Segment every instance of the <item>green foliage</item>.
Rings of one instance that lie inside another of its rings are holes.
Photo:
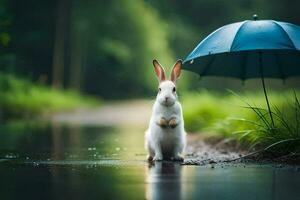
[[[214,131],[226,137],[233,137],[251,149],[266,148],[271,145],[276,144],[271,150],[282,153],[299,152],[300,130],[300,105],[296,95],[291,91],[281,92],[281,93],[269,91],[268,95],[271,102],[272,112],[275,123],[275,126],[272,125],[270,117],[266,107],[266,103],[263,94],[259,95],[256,93],[246,93],[240,96],[234,95],[228,95],[212,94],[205,91],[195,94],[187,94],[183,100],[183,106],[185,122],[187,131],[192,132],[197,132]]]
[[[142,0],[134,0],[130,2],[124,1],[113,0],[111,1],[80,1],[74,7],[72,17],[74,33],[77,30],[77,35],[73,38],[75,43],[83,40],[86,44],[85,50],[87,51],[86,67],[86,77],[87,91],[93,93],[97,93],[107,97],[138,96],[147,94],[156,87],[155,78],[152,65],[153,58],[159,59],[164,65],[170,66],[174,61],[171,50],[169,46],[169,36],[167,30],[166,25],[157,12],[152,7]]]
[[[199,93],[193,93],[182,95],[184,96],[183,101],[183,105],[185,124],[187,131],[193,132],[195,131],[204,130],[209,127],[210,127],[219,120],[223,120],[229,114],[227,108],[229,107],[224,105],[226,101],[224,98],[219,98],[220,95],[216,94],[211,94],[206,91],[203,91]]]
[[[123,1],[115,0],[101,0],[97,1],[89,0],[63,0],[59,1],[47,0],[42,1],[32,0],[23,1],[17,0],[0,0],[0,71],[23,75],[34,81],[39,80],[42,76],[45,84],[50,84],[55,77],[59,76],[65,88],[75,88],[89,94],[94,94],[108,98],[118,98],[148,96],[152,95],[156,88],[157,83],[155,79],[151,62],[153,58],[158,59],[168,69],[179,58],[183,59],[202,39],[217,28],[226,24],[251,18],[253,13],[257,13],[261,19],[273,19],[292,22],[299,25],[300,21],[298,13],[299,1],[288,2],[264,0],[249,0],[245,1],[235,0],[228,1],[216,0],[201,0],[181,1],[167,0],[163,1],[155,0],[148,1],[138,0]],[[196,79],[184,73],[179,83],[179,91],[197,89]],[[53,60],[56,56],[60,61],[59,70],[65,74],[53,75],[53,67],[57,66]],[[219,89],[219,85],[213,82],[202,83],[201,87]],[[56,42],[65,45],[58,50],[54,48]],[[232,88],[233,83],[228,82],[220,87]],[[57,12],[61,5],[64,12]],[[60,23],[65,24],[60,29]]]
[[[270,151],[274,153],[279,154],[300,153],[299,143],[300,145],[300,106],[298,98],[296,92],[294,98],[295,99],[290,99],[285,102],[280,106],[274,105],[271,112],[274,120],[274,125],[269,115],[268,110],[257,107],[253,105],[248,104],[248,108],[252,110],[255,115],[257,119],[255,120],[244,121],[245,125],[249,129],[235,132],[238,140],[246,144],[252,148],[264,148],[265,151]]]
[[[233,117],[242,117],[242,112],[249,114],[246,110],[241,107],[241,101],[231,95],[227,95],[215,93],[210,93],[204,90],[198,93],[188,93],[184,95],[183,101],[183,105],[184,115],[186,126],[187,131],[193,132],[197,131],[201,131],[209,129],[220,126],[221,123],[224,123],[224,120],[228,120]]]
[[[98,104],[96,100],[91,98],[83,97],[76,92],[68,91],[62,91],[39,85],[34,84],[28,81],[23,79],[19,79],[11,75],[0,73],[0,110],[4,115],[21,116],[26,116],[36,114],[40,114],[64,110],[73,109],[77,107],[84,106],[89,106]]]

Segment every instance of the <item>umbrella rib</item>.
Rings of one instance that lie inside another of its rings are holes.
[[[211,66],[215,59],[215,55],[213,55],[209,62],[206,66],[202,71],[200,74],[200,77],[204,76],[209,68]]]
[[[284,33],[287,37],[294,48],[295,49],[297,49],[294,43],[288,34],[285,30],[280,24],[275,21],[272,20],[272,22],[278,26]]]
[[[236,32],[233,39],[231,43],[229,52],[232,52],[232,48],[234,43],[236,39],[236,37],[241,30],[244,25],[249,21],[247,20],[248,21],[244,21],[240,26]]]
[[[281,75],[281,79],[285,80],[285,75],[284,75],[281,61],[279,58],[278,52],[275,51],[274,54],[275,54],[275,58],[278,64],[279,72]]]

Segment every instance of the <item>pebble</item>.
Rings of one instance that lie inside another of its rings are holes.
[[[216,164],[218,162],[213,161],[215,160],[211,160],[207,163],[212,164]]]

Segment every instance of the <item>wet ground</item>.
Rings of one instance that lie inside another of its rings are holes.
[[[201,166],[185,165],[181,163],[167,162],[157,162],[151,165],[145,161],[146,153],[143,147],[143,137],[147,119],[149,113],[148,104],[140,103],[138,108],[145,114],[140,114],[135,119],[135,110],[133,105],[127,103],[125,107],[116,104],[106,119],[100,108],[90,115],[99,117],[91,122],[84,117],[84,111],[78,111],[71,114],[73,121],[67,116],[70,114],[61,114],[56,116],[48,122],[42,121],[19,122],[1,123],[0,128],[0,199],[225,199],[300,199],[300,172],[296,168],[288,166],[281,168],[266,164],[245,164],[241,163],[229,164],[216,164],[212,162],[203,163]],[[187,160],[200,159],[220,160],[238,156],[238,153],[222,151],[207,145],[190,135]],[[103,108],[106,113],[110,111],[109,106]],[[119,123],[109,121],[118,119]],[[118,114],[120,109],[124,109],[122,113]],[[124,121],[122,115],[127,117]],[[87,121],[79,121],[83,118]]]

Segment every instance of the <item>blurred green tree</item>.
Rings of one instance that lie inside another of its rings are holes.
[[[69,28],[70,24],[69,20],[70,16],[71,2],[70,0],[57,0],[56,3],[56,9],[54,13],[55,23],[55,28],[53,52],[52,74],[52,85],[55,87],[60,88],[63,86],[64,80],[64,76],[66,57],[65,59],[66,49],[66,38],[68,37],[69,33]]]
[[[155,0],[130,0],[126,1],[110,0],[42,0],[1,0],[0,5],[0,60],[1,70],[23,75],[33,80],[61,87],[74,89],[108,98],[133,97],[152,95],[157,85],[151,62],[153,58],[159,59],[162,64],[168,68],[175,62],[175,58],[184,58],[189,51],[209,33],[222,25],[251,18],[253,13],[257,13],[261,19],[275,19],[300,24],[300,19],[297,7],[300,3],[296,0],[287,1],[273,0],[231,0],[227,1],[219,0],[197,0],[183,1],[167,0],[163,1]],[[179,83],[180,89],[193,89],[201,87],[220,88],[236,86],[236,82],[222,81],[222,85],[215,84],[215,80],[198,82],[197,77],[184,72],[183,79]]]
[[[15,59],[13,52],[12,53],[11,42],[12,38],[11,34],[13,22],[13,18],[14,16],[12,11],[11,2],[7,0],[4,0],[0,1],[0,69],[4,71],[13,72],[15,71],[15,67],[14,63]]]
[[[100,94],[111,97],[130,96],[136,96],[148,93],[155,85],[152,81],[156,79],[153,74],[152,59],[156,57],[166,64],[170,65],[173,60],[172,53],[169,46],[169,41],[166,26],[155,10],[141,0],[125,1],[112,0],[108,1],[78,1],[73,8],[72,20],[73,20],[72,32],[74,37],[72,41],[77,48],[73,48],[71,71],[74,70],[73,83],[79,78],[78,71],[84,72],[84,88],[88,93]],[[78,66],[80,62],[82,66]]]

